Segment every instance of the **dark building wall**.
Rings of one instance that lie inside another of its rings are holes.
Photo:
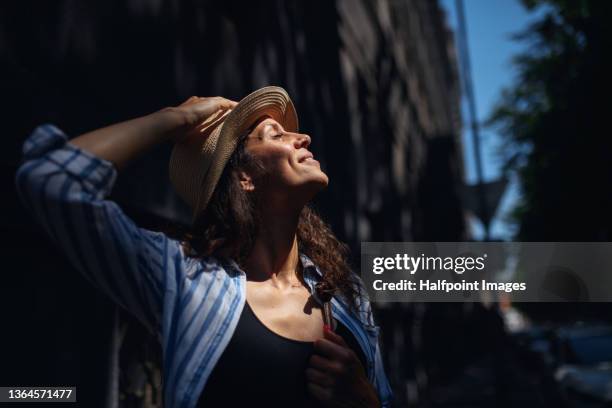
[[[68,356],[83,365],[89,354],[109,344],[107,333],[116,323],[111,306],[91,289],[53,248],[17,202],[12,183],[22,141],[38,123],[52,121],[73,137],[87,130],[177,104],[192,95],[221,95],[236,99],[261,86],[273,84],[285,87],[293,98],[300,117],[301,129],[313,137],[312,149],[331,179],[330,186],[314,203],[340,238],[348,242],[357,256],[360,241],[461,240],[466,234],[462,207],[458,192],[462,178],[458,79],[453,42],[437,2],[428,0],[213,1],[141,0],[94,2],[62,0],[51,2],[11,2],[0,5],[0,50],[3,112],[8,112],[4,125],[4,148],[0,157],[3,168],[4,191],[11,193],[4,205],[1,228],[6,235],[16,237],[10,248],[15,263],[34,251],[42,256],[30,258],[10,280],[4,301],[22,306],[22,313],[37,321],[48,319],[52,310],[60,312],[69,327],[90,321],[80,311],[95,309],[104,317],[95,329],[100,335],[79,353],[66,346]],[[112,197],[145,226],[158,228],[161,220],[188,221],[188,211],[173,192],[168,181],[167,163],[171,146],[166,144],[137,161],[121,175]],[[379,310],[393,381],[403,402],[407,377],[414,377],[411,336],[414,308],[393,308]],[[55,304],[55,309],[34,307],[21,296],[22,289],[35,286],[37,302]],[[58,345],[84,342],[83,334],[68,330],[56,335]],[[49,272],[62,278],[39,280],[46,264],[57,265]],[[52,356],[57,347],[48,343],[40,353]],[[61,367],[61,357],[49,357],[48,366]],[[40,379],[64,378],[61,373],[48,373]],[[34,336],[38,330],[21,326],[26,336]],[[98,362],[90,371],[106,369]],[[58,303],[57,293],[66,294]]]

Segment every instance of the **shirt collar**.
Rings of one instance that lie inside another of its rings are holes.
[[[301,261],[304,273],[311,273],[315,274],[319,277],[322,277],[322,273],[310,258],[306,255],[302,253],[301,252],[299,256]]]
[[[320,300],[317,295],[315,288],[316,284],[320,281],[322,277],[322,273],[319,269],[309,257],[302,253],[300,253],[300,260],[302,264],[303,270],[303,278],[305,282],[308,286],[312,295],[314,296],[317,301],[321,301]]]
[[[322,303],[317,294],[316,288],[316,284],[321,280],[323,275],[321,271],[311,259],[306,255],[300,252],[299,256],[303,269],[303,278],[305,282],[308,286],[311,293],[315,299],[320,303]],[[246,275],[240,268],[236,262],[232,259],[228,260],[235,271],[242,275]]]
[[[310,281],[316,283],[321,280],[323,274],[311,259],[306,255],[300,252],[299,257],[302,264],[303,270],[304,279],[308,282]],[[245,274],[244,273],[236,262],[232,259],[225,260],[229,263],[233,270],[241,274]]]

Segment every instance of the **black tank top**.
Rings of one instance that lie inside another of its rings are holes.
[[[234,334],[212,372],[199,399],[198,407],[317,407],[316,401],[310,399],[307,393],[305,371],[308,365],[308,361],[313,351],[313,342],[298,341],[286,338],[271,331],[256,316],[246,301]],[[365,368],[365,356],[356,340],[347,328],[338,322],[336,333],[342,336],[351,349],[355,352]]]

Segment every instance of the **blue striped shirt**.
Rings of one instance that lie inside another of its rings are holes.
[[[96,287],[137,318],[163,345],[164,406],[172,408],[191,408],[195,406],[207,380],[233,334],[244,305],[246,296],[246,275],[235,262],[209,257],[201,260],[186,256],[179,242],[161,233],[140,228],[112,201],[106,200],[118,175],[112,164],[68,143],[64,133],[52,125],[44,125],[37,128],[23,145],[24,162],[16,174],[17,189],[23,201],[73,265]],[[389,406],[392,393],[384,372],[378,339],[379,331],[373,320],[370,305],[363,289],[357,301],[357,308],[353,311],[342,297],[332,298],[333,316],[346,326],[356,338],[366,357],[368,378],[376,388],[383,406]],[[316,298],[314,288],[322,273],[307,256],[300,254],[305,281]]]

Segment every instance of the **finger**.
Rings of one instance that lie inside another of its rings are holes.
[[[342,346],[327,339],[317,339],[314,343],[315,352],[327,358],[340,361],[348,361],[350,357],[351,350],[347,347]]]
[[[206,112],[200,113],[201,117],[206,119],[198,125],[196,126],[195,131],[197,134],[207,136],[216,126],[216,124],[223,120],[227,114],[231,111],[225,110],[218,110],[210,115]]]
[[[306,377],[309,382],[325,387],[332,387],[335,383],[335,378],[322,371],[310,367],[306,369]]]
[[[312,383],[308,383],[307,388],[310,394],[316,399],[323,402],[327,402],[331,401],[333,394],[331,389]]]
[[[314,353],[309,360],[309,368],[313,368],[327,373],[334,374],[338,374],[342,373],[342,366],[338,362],[328,359]]]
[[[225,109],[233,109],[238,103],[235,101],[230,100],[222,97],[216,97],[216,101],[217,107],[219,109],[227,110]]]
[[[208,100],[219,106],[228,106],[230,107],[238,103],[238,102],[225,98],[221,96],[212,96],[214,97],[206,98],[202,98],[202,101],[207,100]]]

